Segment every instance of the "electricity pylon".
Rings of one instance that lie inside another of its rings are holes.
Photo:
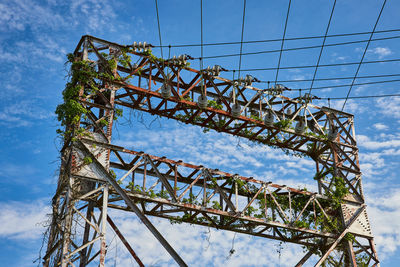
[[[201,71],[190,68],[185,55],[165,60],[155,57],[151,52],[151,45],[142,43],[125,46],[88,36],[83,36],[73,54],[68,57],[71,62],[71,79],[64,92],[64,104],[56,111],[65,127],[59,181],[52,203],[53,213],[43,266],[84,266],[99,262],[99,266],[104,266],[107,251],[106,242],[107,223],[115,231],[137,263],[144,265],[107,213],[109,208],[132,212],[139,218],[180,266],[186,266],[184,261],[147,218],[151,216],[226,230],[302,245],[308,250],[295,266],[301,266],[309,260],[317,258],[316,266],[380,266],[365,207],[354,127],[353,115],[348,113],[312,104],[312,96],[308,95],[292,99],[282,95],[287,88],[278,84],[264,90],[253,87],[251,75],[232,81],[219,76],[223,68],[216,66]],[[307,156],[315,161],[316,170],[314,178],[318,185],[318,192],[311,192],[222,171],[127,149],[111,143],[113,120],[120,115],[121,108],[137,110],[241,137],[260,144],[279,148],[294,156]]]

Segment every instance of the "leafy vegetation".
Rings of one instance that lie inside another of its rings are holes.
[[[88,119],[87,115],[88,111],[80,102],[80,99],[83,99],[90,95],[95,94],[99,89],[102,82],[111,82],[116,79],[112,73],[112,72],[116,67],[116,59],[102,52],[103,62],[97,67],[99,71],[96,70],[96,63],[77,58],[72,54],[67,55],[68,60],[66,64],[71,64],[68,83],[62,93],[64,102],[58,105],[55,112],[59,121],[63,127],[63,129],[58,129],[57,133],[68,139],[73,136],[81,136],[85,134],[85,130],[78,125],[81,118]],[[101,126],[107,126],[109,122],[102,118],[99,122]],[[122,115],[122,110],[117,108],[115,118]],[[127,64],[128,60],[124,58],[123,63]],[[123,55],[119,57],[126,58]]]

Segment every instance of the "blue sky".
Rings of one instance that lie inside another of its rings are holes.
[[[158,46],[159,42],[154,1],[130,1],[80,0],[64,1],[6,0],[0,2],[0,117],[0,208],[0,260],[4,266],[35,266],[33,262],[38,256],[50,201],[56,187],[60,142],[55,131],[59,127],[54,112],[55,108],[61,101],[61,93],[66,82],[65,54],[73,51],[81,36],[87,34],[123,44],[145,41]],[[293,159],[274,149],[252,145],[243,140],[213,132],[205,134],[200,129],[160,118],[150,125],[152,117],[126,112],[124,118],[115,126],[114,143],[136,150],[191,162],[293,186],[305,185],[309,188],[315,188],[312,178],[314,166],[310,159]],[[355,123],[368,210],[382,266],[396,266],[400,259],[400,180],[398,176],[400,165],[400,97],[348,101],[345,110],[355,114]],[[255,266],[292,266],[302,252],[300,247],[283,244],[282,254],[277,253],[278,243],[242,235],[235,236],[235,254],[228,258],[234,234],[186,225],[171,226],[167,221],[152,219],[159,229],[189,264],[198,265],[200,257],[205,265]],[[158,0],[163,45],[200,43],[200,1]],[[240,41],[243,5],[242,0],[204,0],[204,43]],[[278,39],[282,37],[288,1],[279,0],[263,1],[247,0],[244,40]],[[371,32],[383,1],[367,0],[344,1],[338,0],[328,34]],[[323,0],[293,0],[287,27],[286,37],[324,35],[333,1]],[[114,216],[139,255],[147,265],[162,266],[170,264],[170,258],[132,215],[114,212]],[[361,59],[366,43],[358,43],[350,45],[325,47],[320,64],[356,62]],[[364,61],[384,60],[400,58],[400,39],[372,41]],[[319,49],[283,52],[281,66],[316,65]],[[400,29],[400,2],[388,0],[376,30]],[[351,96],[399,94],[398,82],[353,87]],[[242,69],[277,67],[279,53],[242,56]],[[399,74],[399,62],[362,65],[358,76]],[[348,77],[354,75],[358,65],[318,68],[317,78]],[[110,235],[110,265],[116,260],[122,266],[130,263],[123,246]],[[280,70],[278,80],[299,80],[312,78],[314,68]],[[205,46],[204,56],[239,53],[239,45]],[[204,60],[204,66],[220,65],[230,70],[238,68],[239,57]],[[280,42],[243,44],[243,52],[280,49]],[[312,91],[319,97],[346,97],[349,86]],[[200,47],[163,49],[164,55],[188,54],[194,57],[200,57]],[[285,48],[320,45],[323,39],[285,41]],[[275,81],[275,71],[241,72],[252,75],[263,81]],[[328,38],[326,44],[369,39],[369,35]],[[351,80],[316,81],[314,87],[350,84]],[[292,88],[308,89],[311,82],[293,82],[284,84]],[[368,82],[397,79],[396,77],[360,79],[356,82]],[[373,38],[400,36],[399,32],[374,34]],[[330,102],[333,107],[342,108],[343,100]],[[316,105],[328,105],[327,101],[315,100]],[[220,75],[232,79],[232,71]],[[299,91],[292,91],[287,96],[297,96]],[[128,129],[124,122],[129,122],[135,128]],[[200,64],[196,59],[192,64],[196,69]],[[160,49],[154,49],[154,53],[160,55]],[[258,87],[265,88],[266,84],[260,83]]]

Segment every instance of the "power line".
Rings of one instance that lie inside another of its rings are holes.
[[[281,49],[275,49],[273,50],[265,50],[252,52],[248,52],[240,54],[240,53],[227,54],[217,55],[213,55],[205,57],[205,58],[210,59],[218,58],[233,57],[243,55],[247,56],[248,55],[253,55],[264,54],[281,52]],[[323,45],[326,47],[330,47],[337,46],[354,44],[367,42],[370,41],[380,41],[387,40],[396,39],[400,38],[400,36],[390,36],[392,37],[387,37],[377,38],[369,40],[362,40],[343,42],[328,44]],[[283,52],[289,51],[306,50],[311,49],[320,48],[323,46],[321,45],[316,45],[312,46],[303,46],[299,47],[289,48],[282,49]],[[199,59],[201,58],[196,57],[193,59]]]
[[[161,50],[161,57],[164,58],[163,55],[163,50],[161,33],[160,26],[159,16],[158,7],[158,0],[155,0],[156,12],[157,18],[158,28],[159,38]]]
[[[342,37],[371,34],[370,33],[372,32],[358,32],[354,33],[350,33],[336,34],[328,35],[325,37],[329,38],[338,37]],[[285,41],[304,40],[325,38],[324,34],[319,36],[313,36],[297,37],[285,38]],[[243,44],[258,43],[279,42],[283,40],[278,38],[278,39],[253,40],[249,41],[244,41]],[[206,43],[202,45],[204,46],[208,46],[229,45],[234,45],[239,44],[241,43],[236,41],[234,42],[224,42]],[[175,45],[171,45],[171,47],[186,47],[201,46],[201,44],[179,44]],[[399,32],[400,30],[400,29],[389,29],[391,30],[387,30],[375,31],[374,34],[384,33]],[[166,45],[162,46],[153,46],[156,47],[170,47]]]
[[[362,76],[358,76],[357,79],[374,78],[378,78],[391,77],[400,76],[400,74],[383,74],[379,75],[374,75]],[[352,79],[355,77],[353,76],[351,77],[343,77],[323,78],[319,78],[313,79],[316,81],[324,81],[339,80],[343,80]],[[308,82],[313,80],[311,79],[295,79],[291,80],[278,80],[277,82],[281,83],[300,82]],[[254,82],[261,83],[268,83],[271,81],[256,81]]]
[[[360,63],[361,62],[351,62],[347,63],[339,63],[327,64],[319,65],[319,67],[326,67],[339,66],[356,65]],[[386,60],[366,61],[362,62],[362,64],[384,63],[393,62],[397,62],[400,61],[400,59],[390,59]],[[309,68],[313,68],[317,66],[315,65],[304,65],[302,66],[294,66],[280,67],[280,69],[294,69]],[[242,71],[260,71],[271,70],[275,70],[278,68],[272,67],[270,68],[258,68],[246,69],[242,69]],[[235,71],[237,70],[227,70],[228,72]]]
[[[240,50],[239,61],[238,78],[240,78],[241,62],[242,56],[243,40],[244,29],[245,19],[246,0],[244,0],[243,5],[243,13],[242,26],[241,35]]]
[[[325,89],[332,88],[347,87],[351,85],[356,86],[365,85],[378,84],[387,83],[396,82],[400,82],[400,79],[397,79],[393,80],[388,80],[372,82],[359,83],[339,85],[324,86],[312,88],[315,90]],[[293,91],[299,91],[303,89],[301,89],[290,89]]]
[[[319,98],[315,100],[335,100],[352,99],[360,99],[377,98],[392,97],[396,97],[400,96],[400,94],[388,94],[384,95],[377,95],[361,96],[345,97],[341,97]]]
[[[284,28],[283,36],[281,44],[280,53],[278,63],[277,72],[276,70],[275,84],[276,86],[277,77],[278,79],[279,70],[283,49],[285,38],[287,26],[289,15],[291,3],[291,0],[289,0],[287,12],[286,17]]]
[[[314,72],[313,77],[309,91],[309,93],[310,95],[314,84],[314,83],[318,68],[322,54],[327,36],[330,26],[334,11],[336,3],[336,0],[334,0],[333,6],[331,11],[329,20],[325,33],[325,37],[324,37],[322,45],[320,51],[316,66]]]
[[[200,67],[201,72],[203,69],[203,59],[204,61],[203,54],[203,4],[202,0],[200,0],[201,19],[201,50]]]
[[[386,3],[386,0],[384,0],[379,14],[372,31],[368,42],[366,46],[363,54],[354,76],[354,78],[347,94],[346,100],[345,100],[341,110],[343,111],[347,101],[347,99],[349,96],[351,92],[352,88],[357,76],[363,61],[366,53],[368,49],[369,45],[374,33],[381,16],[382,13]]]

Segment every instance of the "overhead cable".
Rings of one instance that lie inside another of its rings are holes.
[[[158,27],[159,39],[161,50],[161,57],[164,58],[163,55],[163,50],[161,33],[160,24],[159,16],[158,7],[158,0],[155,0],[156,11],[157,19]]]
[[[325,67],[342,66],[353,65],[357,65],[361,62],[349,62],[347,63],[340,63],[326,64],[322,64],[318,66],[320,67]],[[386,60],[364,61],[361,63],[364,64],[383,63],[393,62],[397,62],[400,61],[400,59],[388,59]],[[301,65],[299,66],[292,66],[280,67],[280,69],[294,69],[309,68],[313,68],[317,66],[315,65]],[[271,70],[275,70],[278,68],[274,67],[270,67],[272,68],[256,68],[242,69],[242,71],[260,71]],[[226,70],[229,71],[237,71],[235,70]]]
[[[240,78],[241,62],[242,56],[243,40],[244,31],[245,19],[246,2],[246,0],[244,0],[243,3],[243,11],[242,26],[241,35],[240,48],[239,61],[238,78]]]
[[[341,37],[353,36],[370,34],[372,32],[356,32],[354,33],[333,34],[325,36],[328,38]],[[313,36],[295,37],[285,38],[285,41],[306,40],[313,39],[320,39],[325,37],[324,35],[321,35],[317,36]],[[244,44],[257,43],[279,42],[283,40],[280,38],[277,39],[253,40],[243,42]],[[241,43],[237,41],[233,41],[235,42],[222,42],[208,43],[204,43],[203,46],[209,46],[230,45],[236,45]],[[174,45],[171,45],[171,47],[186,47],[201,46],[201,44],[178,44]],[[389,29],[391,30],[387,30],[375,31],[374,35],[375,34],[383,33],[400,32],[400,29]],[[170,46],[165,45],[161,47],[168,47]],[[153,46],[155,47],[159,47],[161,46]]]
[[[315,90],[328,89],[332,88],[347,87],[352,85],[355,86],[367,85],[378,84],[388,83],[395,82],[400,82],[400,79],[397,79],[393,80],[387,80],[371,82],[359,83],[350,84],[336,85],[324,86],[312,88]],[[292,89],[291,87],[291,90],[300,91],[305,89]]]
[[[371,32],[369,40],[365,48],[361,59],[359,63],[351,85],[347,94],[346,100],[344,102],[341,110],[343,111],[347,101],[347,97],[348,98],[350,94],[355,81],[359,71],[364,59],[366,53],[368,49],[369,45],[374,33],[379,21],[384,8],[386,3],[386,0],[384,0],[380,11],[377,19],[373,28],[372,32]]]
[[[335,100],[352,99],[361,99],[376,98],[393,97],[399,97],[400,95],[400,94],[387,94],[385,95],[373,95],[363,96],[343,97],[333,97],[328,98],[326,97],[318,98],[315,100]]]
[[[381,74],[379,75],[372,75],[362,76],[358,76],[357,79],[376,78],[393,77],[400,76],[400,74]],[[353,76],[351,77],[340,77],[322,78],[318,78],[314,79],[314,81],[322,81],[341,80],[345,80],[352,79],[355,77]],[[290,80],[279,80],[276,82],[280,83],[303,82],[307,82],[312,81],[312,79],[294,79]],[[270,83],[270,81],[255,81],[258,83]]]
[[[280,65],[283,49],[285,38],[287,26],[290,11],[291,1],[292,0],[289,0],[287,12],[286,17],[284,28],[283,36],[282,38],[280,52],[279,50],[280,54],[279,56],[278,65],[276,71],[275,84],[276,86],[276,82],[278,78],[279,71]]]
[[[242,55],[242,56],[255,55],[263,54],[276,53],[281,52],[281,49],[274,49],[272,50],[264,50],[260,51],[248,52],[240,54],[240,53],[225,54],[217,55],[213,55],[205,57],[206,59],[223,58],[230,57],[234,57]],[[400,37],[400,36],[390,36],[392,37],[388,37],[376,38],[371,40],[367,39],[354,41],[342,42],[329,44],[325,44],[324,47],[332,47],[337,46],[354,44],[375,41],[382,41],[386,40],[399,39]],[[290,48],[286,48],[282,49],[282,52],[313,49],[320,48],[323,46],[321,45],[315,45],[311,46],[303,46]],[[195,59],[199,59],[201,58],[195,57],[193,58]]]
[[[314,83],[318,68],[322,54],[326,40],[327,36],[330,26],[334,11],[336,3],[336,0],[334,0],[334,1],[330,15],[329,21],[326,29],[325,34],[322,45],[320,51],[316,66],[314,72],[311,84],[309,91],[309,93],[310,95],[314,84]]]

